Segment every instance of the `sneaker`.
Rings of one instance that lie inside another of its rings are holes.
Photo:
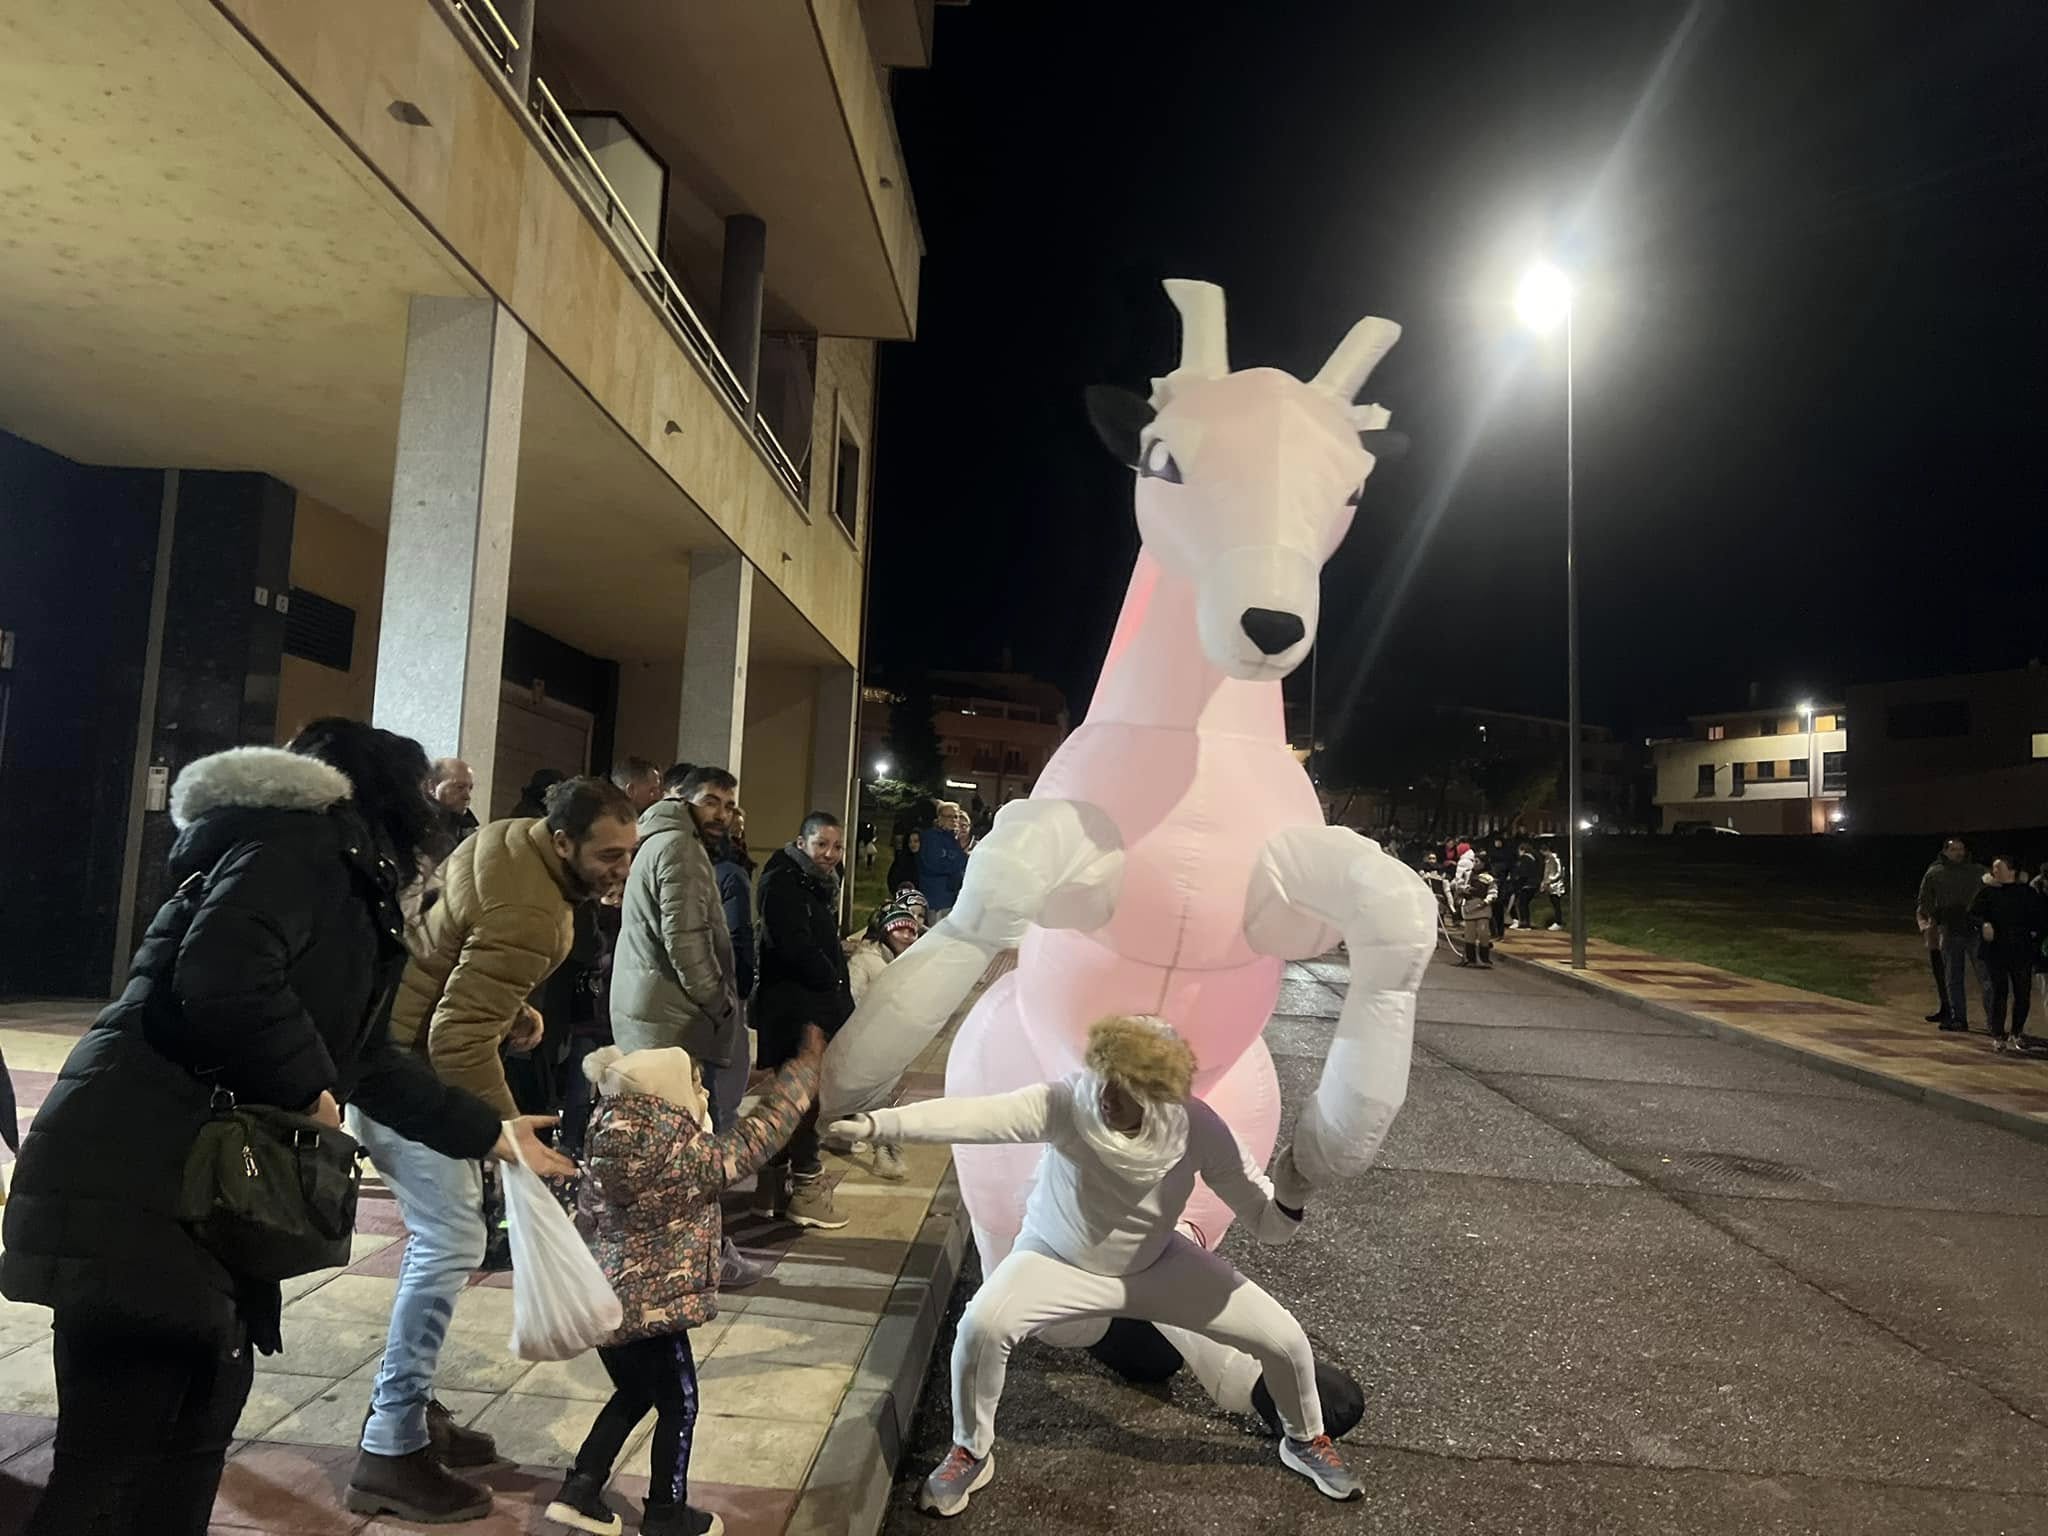
[[[767,1263],[753,1259],[742,1253],[729,1237],[722,1239],[719,1284],[721,1290],[740,1289],[757,1284],[769,1275],[770,1267]]]
[[[874,1149],[874,1175],[881,1180],[894,1183],[904,1182],[909,1176],[900,1146],[879,1142]]]
[[[443,1524],[479,1519],[491,1513],[492,1495],[489,1489],[454,1475],[437,1462],[429,1446],[403,1456],[386,1456],[360,1451],[344,1496],[344,1505],[353,1513],[375,1517],[385,1515],[423,1524]]]
[[[966,1508],[972,1495],[987,1485],[993,1476],[993,1454],[976,1458],[963,1447],[955,1445],[926,1481],[919,1495],[919,1508],[942,1517],[952,1517]]]
[[[1938,1024],[1947,1022],[1947,1015],[1943,1012],[1936,1012],[1925,1016],[1925,1022]]]
[[[1506,926],[1508,930],[1519,930],[1523,926],[1519,920],[1510,920]]]
[[[547,1519],[598,1536],[617,1536],[623,1529],[622,1518],[605,1502],[602,1484],[594,1477],[572,1472],[565,1480],[559,1493],[546,1509]]]
[[[639,1536],[721,1536],[725,1528],[721,1517],[715,1513],[685,1504],[658,1504],[649,1502],[644,1507]]]
[[[806,1178],[793,1178],[784,1216],[789,1222],[802,1227],[820,1230],[838,1230],[848,1225],[850,1219],[837,1212],[830,1189],[817,1174]]]
[[[1279,1442],[1279,1456],[1284,1465],[1311,1480],[1326,1497],[1339,1501],[1349,1501],[1361,1498],[1363,1490],[1358,1480],[1344,1465],[1327,1434],[1303,1442],[1283,1435]]]
[[[782,1218],[789,1194],[787,1168],[779,1165],[768,1165],[758,1171],[756,1188],[751,1201],[751,1209],[754,1214],[772,1220]]]
[[[1967,1032],[1967,1025],[1950,1020],[1943,1020],[1938,1027],[1941,1032]]]
[[[1548,926],[1546,931],[1553,932],[1558,932],[1562,931],[1562,925],[1558,923],[1553,923]]]
[[[426,1412],[430,1448],[443,1467],[453,1470],[469,1470],[497,1466],[501,1460],[493,1439],[489,1434],[460,1425],[449,1410],[437,1400],[430,1400]]]

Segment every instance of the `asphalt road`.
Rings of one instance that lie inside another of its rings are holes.
[[[1347,1365],[1367,1388],[1367,1416],[1341,1445],[1368,1488],[1363,1503],[1332,1505],[1280,1465],[1254,1422],[1220,1415],[1185,1373],[1163,1389],[1130,1387],[1083,1355],[1028,1342],[1016,1353],[1000,1420],[996,1478],[951,1529],[1024,1532],[1779,1533],[2048,1533],[2048,1147],[1594,1000],[1526,970],[1464,971],[1436,964],[1424,986],[1411,1094],[1373,1174],[1316,1202],[1295,1244],[1264,1250],[1233,1230],[1224,1251],[1297,1313],[1322,1353]],[[1333,1024],[1343,969],[1319,964],[1291,981],[1267,1036],[1291,1105],[1311,1089]],[[932,1531],[913,1503],[918,1484],[949,1445],[948,1332],[941,1340],[884,1529]],[[970,1263],[954,1315],[979,1279]]]

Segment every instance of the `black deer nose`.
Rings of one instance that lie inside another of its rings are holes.
[[[1241,626],[1246,634],[1263,654],[1270,656],[1282,653],[1302,639],[1305,629],[1302,619],[1296,614],[1255,607],[1246,609],[1241,616]]]

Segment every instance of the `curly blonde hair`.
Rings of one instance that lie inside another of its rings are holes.
[[[1090,1028],[1084,1062],[1088,1069],[1120,1085],[1139,1098],[1152,1102],[1169,1102],[1187,1098],[1197,1066],[1193,1051],[1162,1019],[1149,1016],[1112,1016],[1096,1023]]]

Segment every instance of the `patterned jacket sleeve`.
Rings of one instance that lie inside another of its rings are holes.
[[[773,1083],[754,1110],[722,1134],[694,1139],[680,1176],[693,1194],[715,1194],[760,1169],[786,1143],[815,1097],[818,1077],[817,1066],[794,1059],[780,1068]]]

